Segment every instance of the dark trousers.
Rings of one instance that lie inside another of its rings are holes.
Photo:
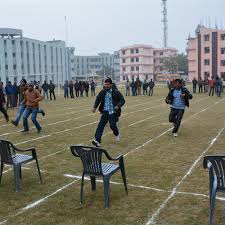
[[[9,108],[13,108],[14,107],[13,104],[13,95],[7,95],[7,99],[6,106],[7,110]]]
[[[132,88],[132,96],[136,96],[137,95],[136,92],[136,88]]]
[[[7,122],[9,119],[9,117],[5,108],[4,107],[0,107],[0,113],[1,111],[4,116]]]
[[[214,93],[214,87],[210,87],[209,96],[213,95],[212,96],[215,94]]]
[[[153,88],[150,88],[149,91],[149,96],[152,96],[153,94]]]
[[[143,94],[144,96],[147,95],[147,89],[143,89]]]
[[[79,90],[75,90],[76,97],[79,97]]]
[[[101,116],[101,118],[96,131],[95,135],[95,139],[100,143],[101,143],[101,139],[105,126],[109,120],[110,126],[110,127],[112,130],[114,135],[117,136],[119,135],[119,131],[116,124],[118,120],[118,117],[114,114],[109,115],[109,113],[104,111]]]
[[[52,95],[54,98],[55,101],[56,99],[54,90],[50,90],[50,100],[52,100]]]
[[[85,91],[86,95],[87,98],[88,96],[89,91]]]
[[[68,94],[68,89],[64,89],[64,98],[68,98],[69,97]]]
[[[91,96],[95,96],[95,89],[91,89]]]
[[[169,117],[169,122],[174,124],[174,128],[172,132],[173,133],[177,133],[179,129],[183,116],[184,113],[184,109],[179,109],[171,108],[171,111]]]
[[[215,86],[215,90],[218,98],[219,97],[221,96],[221,87],[219,86]]]
[[[196,86],[194,84],[193,89],[193,93],[196,93]]]
[[[204,93],[208,93],[208,85],[204,85]]]
[[[74,94],[73,89],[70,89],[70,97],[73,98],[74,98]]]
[[[199,93],[203,93],[203,87],[201,86],[199,86]]]

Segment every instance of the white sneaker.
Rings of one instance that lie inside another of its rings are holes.
[[[94,146],[99,147],[100,147],[100,143],[96,140],[93,140],[92,143]]]
[[[178,137],[178,133],[173,133],[174,138],[175,137]]]
[[[121,138],[121,137],[120,133],[117,137],[116,135],[116,141],[119,142]]]

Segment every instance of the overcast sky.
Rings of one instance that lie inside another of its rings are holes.
[[[67,17],[68,29],[68,45],[76,47],[76,54],[87,55],[102,52],[112,52],[119,49],[120,47],[132,44],[149,44],[157,47],[161,47],[163,43],[162,21],[162,9],[161,0],[0,0],[0,5],[1,11],[0,18],[0,27],[18,28],[23,29],[24,36],[31,38],[43,40],[61,39],[66,40],[65,17]],[[184,52],[186,45],[186,39],[191,32],[192,36],[197,25],[202,20],[204,24],[209,23],[209,16],[211,19],[211,25],[215,26],[215,19],[217,19],[218,26],[221,27],[222,22],[225,29],[225,0],[168,0],[169,40],[167,45],[178,48],[180,52]]]

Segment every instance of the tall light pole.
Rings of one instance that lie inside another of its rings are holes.
[[[163,12],[163,21],[162,19],[163,27],[163,43],[165,49],[168,45],[168,25],[167,10],[167,0],[162,0],[163,9],[162,14]]]

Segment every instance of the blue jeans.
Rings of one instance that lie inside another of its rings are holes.
[[[31,119],[35,126],[36,126],[37,130],[40,130],[41,128],[41,127],[38,122],[37,119],[37,114],[39,111],[39,109],[37,108],[26,108],[24,113],[23,122],[24,130],[27,131],[29,130],[28,121],[28,119],[31,113],[32,115]]]
[[[26,107],[26,105],[21,103],[19,107],[19,109],[15,120],[17,124],[18,123],[19,125],[19,122],[24,111],[25,111]]]
[[[44,89],[44,100],[46,95],[47,99],[49,99],[48,92],[48,90],[45,91]]]
[[[104,111],[103,112],[101,116],[100,123],[99,121],[98,127],[95,134],[95,139],[100,143],[101,143],[101,139],[105,126],[109,120],[110,126],[110,127],[112,130],[114,135],[117,136],[119,135],[119,131],[116,124],[118,122],[118,118],[115,113],[110,115],[109,114],[108,112]]]
[[[67,88],[65,88],[64,91],[64,98],[68,98],[69,96],[69,92]]]
[[[222,96],[221,95],[221,87],[219,86],[215,86],[215,91],[218,97]]]

